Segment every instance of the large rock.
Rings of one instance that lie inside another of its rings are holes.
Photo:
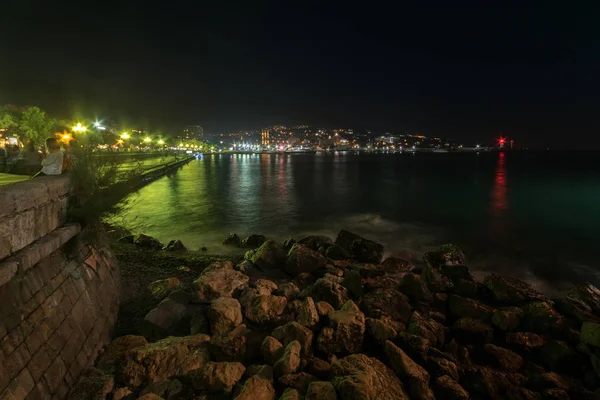
[[[421,275],[422,279],[426,282],[428,287],[430,291],[436,293],[443,292],[447,292],[453,289],[454,285],[451,279],[444,275],[438,270],[428,265],[426,265]]]
[[[455,316],[460,318],[465,317],[477,319],[487,322],[491,322],[494,310],[488,306],[475,300],[451,294],[448,297],[448,307],[450,312]]]
[[[362,346],[365,330],[365,316],[355,304],[350,300],[338,311],[336,311],[329,315],[329,328],[324,328],[321,332],[317,340],[319,350],[327,354],[337,353],[350,354],[359,352]]]
[[[161,300],[168,296],[172,292],[180,288],[182,283],[177,278],[171,277],[169,278],[155,281],[151,283],[147,287],[151,294],[153,298]]]
[[[480,320],[469,318],[462,318],[457,320],[453,326],[453,331],[456,339],[460,342],[466,344],[481,344],[490,343],[493,339],[493,328],[488,324]]]
[[[400,285],[400,290],[409,297],[412,301],[421,301],[430,302],[432,299],[432,294],[429,289],[426,282],[420,278],[420,276],[413,273],[407,273],[402,279]]]
[[[194,369],[198,369],[210,359],[209,343],[210,337],[206,335],[198,335],[182,337],[171,337],[146,345],[134,348],[127,352],[120,373],[121,381],[131,388],[137,388],[143,385],[152,383],[167,379],[174,376],[182,375]]]
[[[225,245],[229,245],[237,247],[240,247],[241,245],[241,240],[239,236],[235,233],[232,233],[224,239],[223,244]]]
[[[322,359],[315,357],[311,357],[306,366],[305,371],[323,380],[328,380],[330,375],[331,365],[330,363]]]
[[[585,364],[586,361],[583,354],[580,353],[563,341],[557,340],[552,340],[547,342],[542,346],[535,350],[535,352],[545,365],[552,371],[566,373],[573,373],[576,371],[581,370],[581,366]]]
[[[319,315],[313,299],[310,297],[305,298],[300,307],[298,314],[297,322],[304,326],[311,328],[316,325],[319,321]]]
[[[293,300],[298,294],[300,290],[297,285],[292,282],[287,282],[278,286],[278,288],[275,292],[276,295],[285,297],[289,300]]]
[[[534,333],[526,332],[516,332],[514,333],[507,333],[506,336],[505,341],[508,346],[517,350],[521,352],[528,352],[535,348],[543,346],[544,342],[544,338],[541,336]]]
[[[139,247],[146,248],[156,249],[159,250],[163,248],[163,245],[156,239],[150,236],[143,234],[139,234],[134,236],[133,240],[133,244]]]
[[[266,240],[265,236],[256,234],[252,234],[241,241],[241,247],[253,249],[260,247],[265,241]]]
[[[489,364],[504,371],[515,372],[519,371],[522,367],[524,363],[523,358],[510,350],[491,344],[484,344],[483,349],[484,353]]]
[[[409,261],[405,259],[400,257],[396,257],[392,256],[385,259],[381,264],[387,273],[393,273],[409,272],[413,268],[413,264]]]
[[[301,400],[304,398],[303,397],[300,392],[296,389],[291,388],[287,387],[284,391],[282,395],[279,399],[280,400]]]
[[[298,373],[283,375],[278,379],[278,383],[282,386],[292,388],[297,390],[303,394],[307,392],[310,383],[319,380],[314,376],[305,372],[300,372]]]
[[[115,381],[113,376],[105,372],[95,368],[90,368],[83,373],[79,380],[70,392],[69,399],[75,400],[76,399],[105,399],[113,390]],[[15,397],[7,390],[2,397],[4,399],[10,399],[25,398],[22,387],[15,393]],[[39,397],[33,395],[26,398],[50,398],[48,397]],[[34,381],[30,381],[32,386]],[[32,378],[27,374],[30,380]],[[36,391],[38,395],[41,393]]]
[[[285,346],[287,346],[291,341],[297,340],[301,344],[303,356],[308,356],[311,351],[311,346],[313,338],[313,332],[309,329],[294,321],[278,327],[272,332],[272,336]]]
[[[342,306],[349,298],[348,292],[346,288],[339,284],[323,278],[319,278],[312,287],[309,287],[306,293],[309,296],[316,302],[324,301],[332,305],[336,309]]]
[[[372,338],[376,340],[380,344],[384,344],[388,340],[395,340],[398,334],[395,328],[385,320],[379,319],[370,318],[366,318],[366,325],[367,331]]]
[[[496,310],[492,315],[492,321],[493,325],[500,329],[504,331],[515,331],[520,324],[523,314],[522,308],[514,307],[508,307]]]
[[[212,336],[210,344],[211,353],[216,361],[228,361],[230,362],[237,361],[241,362],[245,360],[247,349],[247,338],[246,336],[249,331],[246,326],[242,324],[236,327],[225,335],[219,336]]]
[[[424,337],[405,332],[399,332],[398,337],[397,335],[396,343],[408,354],[411,359],[416,360],[420,364],[425,365],[431,345],[430,341],[425,338]]]
[[[176,240],[172,240],[165,246],[164,250],[171,251],[184,251],[187,249],[186,248],[182,241],[178,239],[174,239]]]
[[[530,285],[520,280],[513,278],[495,274],[491,274],[484,279],[484,284],[490,291],[495,300],[502,304],[511,305],[520,305],[530,301],[540,300],[544,300],[544,296]]]
[[[524,305],[522,309],[523,313],[523,321],[522,319],[523,330],[538,333],[542,333],[554,330],[563,322],[563,317],[558,312],[554,310],[552,305],[549,302],[537,301]]]
[[[301,360],[300,356],[301,350],[301,344],[297,341],[291,341],[285,348],[282,355],[275,363],[273,367],[273,371],[275,376],[279,376],[296,373],[299,369]]]
[[[301,244],[295,244],[289,251],[286,263],[284,268],[286,272],[294,276],[303,273],[312,273],[326,266],[327,264],[327,260],[321,253]]]
[[[437,251],[429,252],[424,255],[424,260],[431,266],[435,268],[439,268],[443,266],[461,265],[465,265],[466,258],[464,254],[461,249],[457,246],[450,244],[445,244],[440,247]]]
[[[459,375],[458,368],[454,362],[446,358],[437,357],[429,356],[427,359],[427,367],[429,371],[433,377],[438,377],[446,375],[457,381],[459,380]]]
[[[360,236],[345,230],[340,230],[336,239],[335,244],[344,248],[352,254],[358,261],[363,262],[379,264],[381,262],[384,250],[383,246],[376,242],[360,237]]]
[[[229,261],[225,262],[217,262],[206,268],[193,283],[193,287],[197,302],[208,303],[220,297],[232,297],[234,293],[248,282],[249,278],[244,274],[233,269],[233,264]]]
[[[328,247],[327,248],[325,255],[328,258],[334,260],[346,260],[351,258],[351,255],[349,251],[348,251],[344,248],[338,245],[332,245]]]
[[[246,258],[250,260],[257,267],[262,270],[279,269],[283,266],[286,261],[286,251],[280,244],[273,240],[266,240],[255,252],[248,252]]]
[[[236,362],[206,362],[201,368],[189,372],[188,375],[191,380],[194,389],[212,393],[230,393],[233,387],[242,377],[246,369],[243,364]]]
[[[283,352],[284,347],[280,341],[271,336],[266,336],[261,345],[261,353],[266,363],[270,365],[274,365],[276,361],[280,358]]]
[[[450,377],[446,375],[447,376],[441,376],[437,378],[433,386],[434,393],[437,399],[442,400],[469,400],[470,398],[469,393],[457,382]]]
[[[248,308],[244,309],[244,314],[248,320],[260,324],[276,321],[282,316],[287,304],[287,300],[284,296],[264,295],[260,295],[253,298]]]
[[[243,317],[240,303],[236,299],[225,297],[221,297],[211,302],[210,308],[208,311],[208,317],[210,321],[212,334],[215,335],[221,336],[225,335],[242,323]]]
[[[581,301],[588,305],[593,313],[600,316],[600,290],[590,283],[586,283],[575,286],[568,291],[567,296],[573,299]]]
[[[276,396],[276,392],[271,381],[258,375],[254,375],[247,379],[242,386],[238,395],[233,400],[275,400]]]
[[[587,322],[583,322],[581,330],[580,337],[581,342],[600,348],[600,323],[590,322],[585,321]]]
[[[434,395],[429,386],[429,376],[428,372],[412,360],[405,352],[390,341],[387,341],[384,348],[389,364],[403,382],[408,384],[409,392],[413,398],[422,399],[435,399]]]
[[[384,364],[377,359],[368,357],[363,354],[354,354],[339,360],[332,365],[331,373],[332,377],[332,382],[341,400],[408,400],[409,398],[405,391],[402,383],[394,373]]]
[[[434,347],[441,347],[445,341],[445,330],[444,326],[432,318],[416,311],[414,311],[411,316],[407,329],[408,333],[426,338]]]
[[[411,313],[411,307],[408,298],[403,294],[397,290],[393,289],[380,289],[366,294],[360,306],[366,316],[373,318],[387,317],[393,320],[401,321],[405,323],[409,320]]]
[[[333,240],[327,236],[317,235],[309,235],[297,241],[297,243],[305,246],[315,251],[317,251],[322,247],[333,244]]]
[[[109,344],[99,356],[96,365],[98,369],[108,372],[112,372],[124,361],[126,353],[130,350],[134,348],[146,345],[148,342],[144,336],[126,335],[117,338]]]
[[[337,396],[336,391],[333,385],[329,382],[319,381],[315,381],[310,384],[306,393],[305,400],[337,400]]]
[[[186,306],[167,297],[146,315],[140,326],[140,332],[148,338],[153,340],[176,334],[185,327],[181,326],[185,320],[188,310]]]

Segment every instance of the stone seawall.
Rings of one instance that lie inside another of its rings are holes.
[[[0,399],[64,399],[84,370],[92,364],[98,353],[108,341],[117,316],[119,301],[119,273],[113,253],[98,237],[83,235],[79,224],[66,224],[66,217],[69,180],[67,176],[42,178],[3,187],[0,191]]]

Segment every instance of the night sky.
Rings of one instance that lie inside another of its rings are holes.
[[[76,5],[22,0],[4,3],[0,18],[0,104],[35,104],[60,117],[117,118],[122,122],[167,131],[197,122],[210,132],[248,129],[277,123],[409,132],[483,142],[503,133],[521,145],[600,149],[600,9],[564,5],[559,8],[420,8],[379,5],[375,2],[312,4],[305,2],[249,2],[238,7],[231,2],[212,2],[212,7],[200,5],[209,2],[88,1]]]

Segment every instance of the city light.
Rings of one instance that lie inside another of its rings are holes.
[[[158,141],[157,143],[160,145],[163,145],[165,142],[161,139],[159,140]]]
[[[130,137],[130,136],[127,132],[123,132],[120,137],[123,139],[129,139]]]
[[[99,130],[104,130],[107,128],[105,127],[100,123],[102,122],[97,121],[94,123],[94,127]]]
[[[118,144],[122,145],[124,142],[124,140],[122,139],[118,139],[117,141],[117,145]]]
[[[153,140],[149,137],[145,137],[144,140],[145,143],[149,143]]]
[[[88,129],[80,123],[78,123],[71,129],[75,132],[84,132]]]

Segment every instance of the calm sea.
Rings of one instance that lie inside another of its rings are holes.
[[[274,239],[299,238],[306,234],[324,234],[333,237],[340,229],[345,228],[385,244],[387,254],[399,253],[419,261],[422,253],[445,243],[456,243],[464,249],[477,276],[494,271],[525,279],[545,292],[560,292],[573,282],[590,281],[598,285],[600,278],[600,153],[543,152],[460,154],[357,154],[340,152],[332,154],[208,155],[191,162],[176,173],[153,182],[120,204],[121,211],[110,219],[136,232],[149,234],[164,242],[178,237],[192,250],[206,245],[210,253],[227,253],[233,250],[221,245],[223,238],[234,231],[239,234],[260,233]]]

